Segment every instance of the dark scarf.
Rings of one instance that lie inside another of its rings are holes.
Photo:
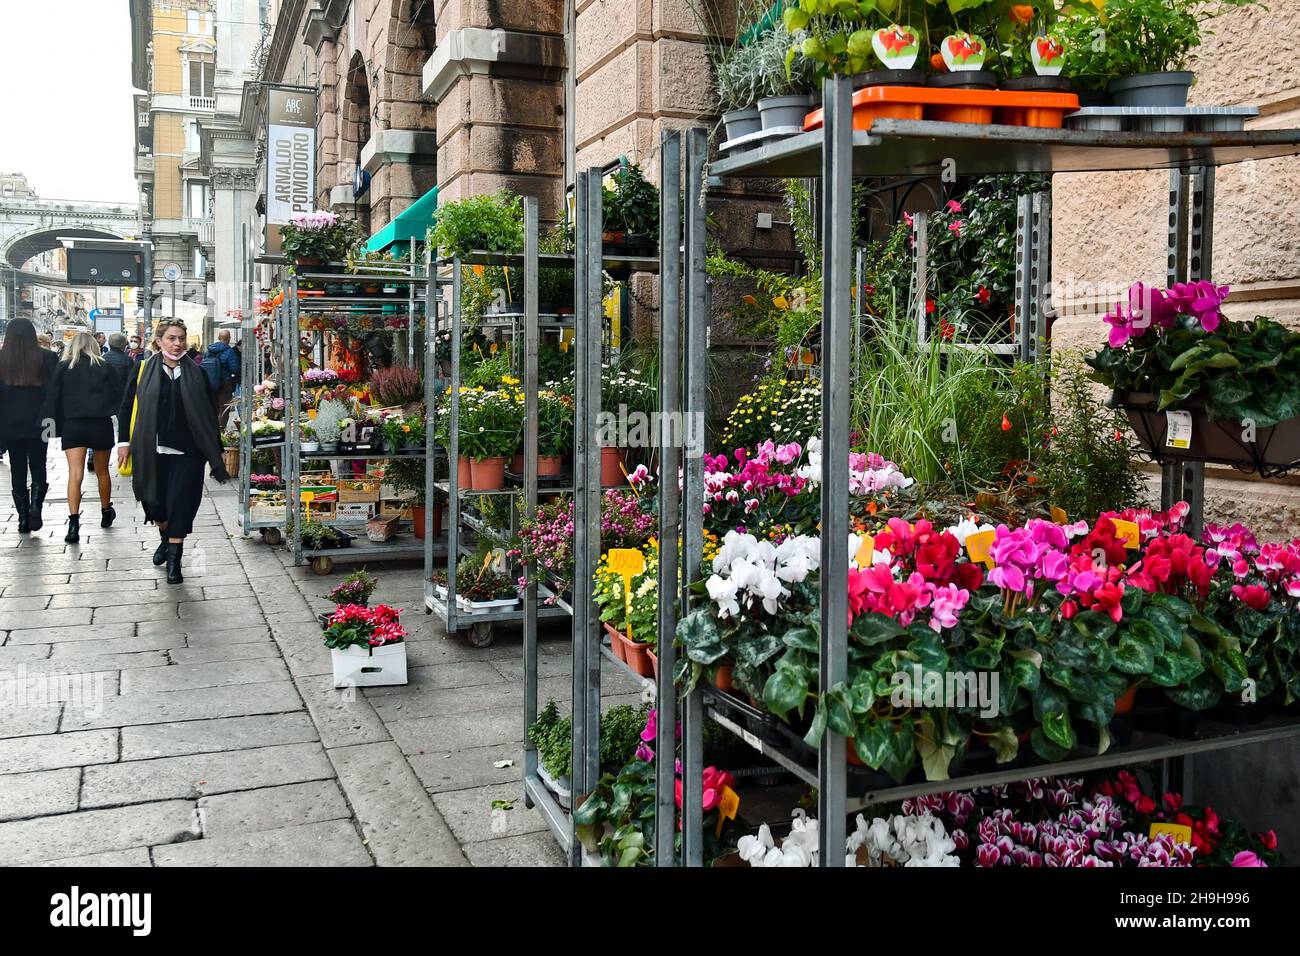
[[[132,481],[135,497],[140,501],[156,502],[163,498],[162,490],[158,486],[157,440],[163,369],[163,360],[156,356],[145,360],[137,390],[137,407],[135,426],[131,433]],[[197,365],[184,359],[179,364],[181,375],[175,383],[199,456],[208,462],[212,477],[220,483],[231,478],[225,468],[219,440],[219,429],[213,404],[209,397],[205,374]]]

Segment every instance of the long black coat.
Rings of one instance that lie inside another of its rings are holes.
[[[67,419],[109,419],[118,408],[122,394],[117,375],[112,366],[103,361],[96,363],[84,355],[74,367],[58,360],[46,399],[44,416],[54,421],[62,435],[62,423]]]
[[[34,439],[42,436],[42,421],[48,394],[55,375],[58,358],[52,351],[44,350],[42,354],[42,384],[34,386],[12,386],[0,381],[0,443],[13,439]]]

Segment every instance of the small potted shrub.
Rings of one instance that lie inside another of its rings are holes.
[[[638,164],[621,165],[613,175],[613,188],[605,187],[603,193],[603,240],[608,250],[630,254],[653,254],[658,249],[659,219],[659,190],[644,177]]]
[[[361,237],[360,225],[350,220],[341,220],[332,213],[325,212],[294,214],[289,223],[281,228],[281,247],[286,257],[293,260],[298,268],[311,267],[329,271],[333,269],[332,261],[343,259]]]
[[[537,472],[539,477],[557,478],[562,474],[564,456],[570,453],[573,447],[574,413],[572,398],[550,391],[545,391],[538,394],[538,457]]]
[[[386,605],[379,605],[373,608],[355,604],[339,605],[327,621],[322,634],[325,645],[332,653],[334,687],[404,685],[407,681],[406,648],[405,644],[406,630],[398,621],[399,610]]]
[[[757,66],[761,77],[763,95],[757,102],[763,130],[789,128],[802,131],[805,118],[813,103],[813,86],[812,65],[793,44],[792,34],[779,22],[766,34],[755,41]]]
[[[348,419],[347,407],[342,403],[332,398],[321,402],[312,421],[312,426],[319,443],[319,453],[329,455],[337,454],[344,421]]]
[[[300,441],[301,450],[304,455],[317,452],[319,449],[319,443],[314,426],[309,423],[303,423],[299,425]]]
[[[1257,0],[1217,0],[1207,3],[1196,0],[1109,0],[1104,9],[1104,23],[1097,14],[1094,21],[1104,32],[1105,69],[1110,80],[1108,88],[1116,106],[1129,107],[1181,108],[1186,106],[1188,91],[1195,77],[1190,69],[1202,40],[1204,24],[1230,7],[1253,5]]]
[[[370,598],[378,586],[378,579],[363,569],[350,573],[329,592],[328,599],[337,605],[356,605],[367,606]]]
[[[758,52],[752,44],[747,46],[736,45],[716,48],[713,67],[717,97],[727,140],[732,141],[757,132],[762,128],[760,114],[756,104],[761,93],[761,78],[758,67]]]
[[[436,223],[429,232],[428,242],[437,248],[439,256],[465,255],[473,251],[516,253],[524,247],[522,199],[504,190],[494,195],[479,195],[442,205],[438,208]]]
[[[376,404],[385,407],[404,407],[418,403],[423,398],[424,390],[419,371],[403,365],[395,365],[391,367],[379,369],[372,373],[369,384],[372,401]]]
[[[561,717],[555,700],[550,698],[535,721],[527,730],[528,739],[538,753],[538,775],[564,809],[572,809],[572,795],[570,780],[572,752],[572,722],[570,717]],[[601,730],[604,737],[604,719],[601,720]]]

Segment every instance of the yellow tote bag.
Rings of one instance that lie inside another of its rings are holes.
[[[138,390],[145,362],[141,361],[139,369],[137,373],[137,391],[133,401],[133,405],[128,438],[133,437],[138,411]],[[133,462],[129,451],[126,459],[119,468],[119,474],[123,476],[131,476],[133,472]]]

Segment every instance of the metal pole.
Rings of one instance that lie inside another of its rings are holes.
[[[462,326],[462,265],[459,255],[452,258],[451,373],[451,392],[449,406],[449,496],[447,520],[447,600],[446,622],[448,634],[454,635],[458,628],[456,590],[456,570],[459,554],[460,490],[458,481],[459,465],[459,391],[461,379],[460,361]]]
[[[704,168],[708,157],[706,131],[693,128],[686,133],[685,250],[685,335],[684,412],[688,420],[707,421],[707,372],[708,300],[706,262],[706,219],[704,203]],[[696,867],[703,865],[702,821],[703,783],[703,728],[704,712],[702,692],[697,689],[686,696],[683,712],[683,736],[682,865]],[[703,541],[703,458],[692,457],[685,462],[683,473],[683,509],[681,614],[690,613],[690,584],[699,578]]]
[[[588,461],[599,456],[589,426],[587,385],[589,366],[585,357],[594,344],[589,341],[588,262],[586,251],[589,228],[588,219],[587,172],[578,172],[575,189],[575,238],[574,261],[575,301],[574,326],[575,380],[575,447],[573,461],[574,564],[575,570],[572,599],[571,680],[571,724],[572,728],[571,767],[574,806],[579,806],[594,784],[588,777],[585,759],[587,733],[585,679],[587,659],[587,630],[590,600],[584,600],[591,586],[583,583],[582,576],[589,563],[588,490],[592,473]],[[570,841],[569,865],[578,865],[581,860],[581,845],[576,838]],[[599,340],[593,346],[599,350]]]
[[[536,197],[525,197],[523,203],[525,244],[524,249],[524,347],[523,380],[525,399],[524,455],[525,469],[525,514],[535,517],[538,503],[537,479],[538,433],[538,364],[539,342],[538,309],[538,203]],[[524,712],[525,740],[527,730],[536,720],[538,711],[537,632],[538,617],[536,572],[529,564],[525,569],[526,587],[523,610]],[[525,780],[536,773],[538,760],[535,746],[529,741],[525,744],[524,765]]]
[[[171,283],[171,319],[175,321],[176,315],[176,300],[177,284],[174,279]]]
[[[601,626],[593,595],[595,574],[601,550],[601,505],[603,496],[600,477],[599,424],[602,396],[603,287],[602,209],[603,187],[601,170],[594,168],[589,171],[587,183],[587,236],[583,251],[587,257],[587,311],[579,320],[588,324],[587,350],[578,352],[578,359],[587,365],[587,396],[584,425],[589,431],[588,457],[585,463],[588,470],[586,525],[583,530],[588,539],[587,564],[577,568],[577,575],[584,585],[584,595],[574,595],[583,602],[586,629],[579,637],[585,646],[586,694],[586,750],[583,755],[589,792],[599,779],[599,734],[601,698]]]
[[[152,336],[152,287],[153,265],[153,253],[150,233],[145,233],[143,238],[144,244],[144,258],[143,269],[144,273],[143,302],[143,316],[144,330],[137,329],[141,337],[142,347],[147,347],[148,340],[145,335]]]
[[[1014,243],[1015,252],[1014,304],[1016,321],[1017,348],[1021,362],[1030,362],[1033,349],[1032,342],[1031,317],[1032,301],[1029,276],[1033,254],[1031,234],[1032,208],[1032,195],[1027,193],[1017,196],[1017,213]]]
[[[821,637],[819,687],[823,693],[848,679],[847,613],[848,532],[849,378],[848,351],[843,348],[851,322],[849,292],[853,238],[851,234],[852,190],[852,87],[847,75],[825,80],[823,100],[826,106],[823,140],[823,181],[825,185],[823,249],[822,395],[821,582]],[[820,862],[822,866],[843,867],[846,830],[846,738],[827,727],[820,744],[818,802]]]
[[[679,320],[680,304],[681,133],[666,130],[661,137],[660,288],[660,379],[659,492],[658,651],[656,771],[656,867],[672,867],[676,862],[675,768],[677,705],[673,675],[675,667],[675,637],[679,589],[680,494],[677,479],[681,458],[680,449],[671,433],[670,422],[681,420]],[[676,430],[679,437],[695,434],[682,422]]]
[[[418,276],[416,253],[416,239],[412,237],[409,241],[409,275],[411,280],[408,284],[408,319],[406,332],[407,338],[407,367],[415,368],[416,304],[416,280]]]
[[[915,302],[918,342],[924,344],[928,339],[926,306],[929,299],[928,248],[928,214],[923,211],[913,214],[913,232],[915,259],[914,275],[916,286],[916,298]],[[827,232],[825,224],[827,204],[823,201],[823,236]],[[825,195],[830,191],[827,185]]]

